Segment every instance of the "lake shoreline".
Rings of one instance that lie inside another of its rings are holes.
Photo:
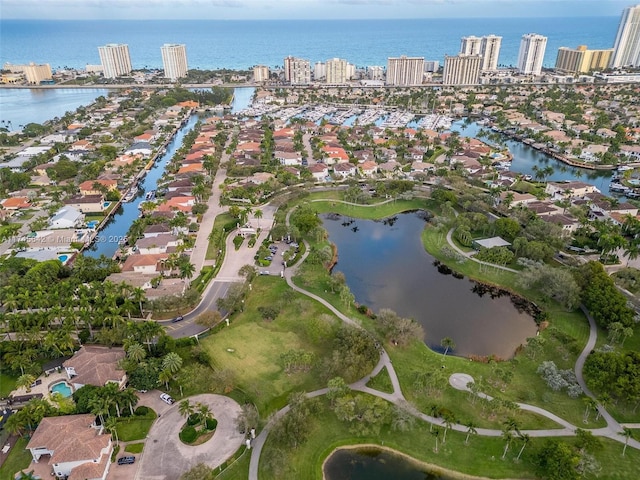
[[[335,452],[342,450],[355,450],[365,448],[372,448],[384,451],[397,456],[426,471],[426,473],[438,475],[444,475],[454,480],[491,480],[487,477],[482,477],[465,474],[461,472],[445,468],[438,465],[419,460],[407,454],[392,448],[375,444],[369,443],[365,444],[347,445],[335,447],[325,459],[322,464],[322,476],[323,480],[330,480],[325,473],[325,467],[327,462]]]

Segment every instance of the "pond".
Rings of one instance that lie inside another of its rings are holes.
[[[375,447],[359,447],[357,448],[339,449],[333,452],[326,460],[323,467],[324,479],[329,480],[385,480],[389,479],[400,480],[445,480],[449,478],[438,473],[432,473],[425,470],[417,463],[407,461],[406,457]]]
[[[425,343],[435,350],[441,351],[440,342],[445,337],[450,337],[456,343],[455,354],[466,356],[475,355],[482,356],[495,355],[501,358],[511,358],[517,347],[536,334],[537,327],[531,316],[517,308],[509,295],[501,295],[493,289],[489,290],[470,280],[441,273],[434,263],[434,258],[425,251],[421,239],[421,233],[426,224],[425,213],[415,212],[402,214],[380,221],[363,220],[328,214],[322,216],[323,223],[338,251],[338,264],[334,267],[345,274],[347,283],[358,303],[366,305],[375,312],[383,308],[389,308],[404,317],[412,318],[422,324],[426,333]]]

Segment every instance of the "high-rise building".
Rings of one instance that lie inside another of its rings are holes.
[[[315,81],[320,81],[318,80],[326,79],[326,64],[323,62],[316,62],[314,65],[313,72],[313,76]]]
[[[401,86],[421,85],[424,77],[424,57],[408,57],[404,56],[398,57],[389,57],[388,60],[386,80],[386,85]]]
[[[460,54],[467,55],[477,55],[481,54],[481,48],[482,38],[475,36],[466,36],[461,38]]]
[[[591,71],[605,69],[608,67],[613,49],[595,50],[589,50],[586,45],[581,45],[574,49],[566,47],[559,47],[558,54],[555,65],[555,69],[561,72],[574,74],[583,73],[587,73]]]
[[[103,69],[103,74],[105,78],[115,78],[119,76],[128,75],[132,70],[132,66],[128,46],[127,44],[108,44],[98,48],[100,58]]]
[[[259,65],[258,66],[254,66],[253,70],[254,78],[254,82],[265,82],[269,80],[269,69],[267,66]]]
[[[186,51],[186,46],[183,44],[164,44],[161,48],[162,58],[164,70],[164,76],[174,82],[178,79],[186,76],[188,71]]]
[[[367,75],[368,79],[373,80],[380,81],[384,80],[384,67],[380,66],[368,66],[367,69]]]
[[[433,61],[425,61],[425,72],[437,72],[439,69],[440,65],[439,61],[435,60],[431,60]]]
[[[307,59],[302,59],[290,56],[289,56],[284,59],[284,75],[285,81],[290,83],[292,85],[303,85],[311,83],[311,76],[310,61]]]
[[[480,73],[480,69],[483,57],[480,55],[468,55],[460,54],[457,56],[445,56],[443,76],[443,85],[475,85],[479,83]]]
[[[623,12],[616,36],[613,52],[610,63],[611,68],[630,66],[636,67],[640,65],[640,3],[638,5],[626,8]]]
[[[533,33],[523,35],[520,46],[518,60],[518,69],[521,74],[532,75],[538,75],[541,73],[547,41],[547,37]]]
[[[483,71],[497,71],[498,61],[501,46],[502,36],[493,35],[482,36],[480,51],[480,53],[483,57],[480,69]]]
[[[28,84],[37,85],[44,81],[52,80],[52,72],[49,64],[36,64],[33,62],[28,63],[30,64],[16,65],[8,63],[4,63],[3,69],[18,74],[23,74]]]
[[[341,84],[345,84],[348,78],[348,63],[345,59],[334,58],[326,61],[326,83],[336,85]]]

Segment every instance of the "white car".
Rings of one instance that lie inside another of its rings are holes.
[[[170,405],[172,405],[175,401],[171,396],[165,393],[161,393],[160,398],[166,403]]]

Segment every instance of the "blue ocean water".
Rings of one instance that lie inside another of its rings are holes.
[[[336,57],[344,58],[358,66],[385,65],[388,57],[401,55],[418,56],[442,62],[445,54],[458,54],[461,36],[494,34],[504,36],[499,63],[507,66],[516,64],[521,36],[527,33],[538,33],[548,37],[544,66],[554,66],[559,46],[575,47],[585,43],[591,48],[612,48],[614,41],[619,17],[576,17],[569,18],[424,19],[402,20],[341,20],[195,21],[191,20],[135,21],[108,20],[104,21],[0,20],[0,64],[33,62],[48,63],[54,68],[63,67],[83,68],[87,64],[99,64],[97,47],[109,43],[128,43],[134,68],[158,68],[162,66],[160,48],[163,43],[185,43],[189,68],[212,69],[220,68],[243,69],[260,63],[273,67],[282,65],[284,56],[291,55],[307,58],[314,62]]]

